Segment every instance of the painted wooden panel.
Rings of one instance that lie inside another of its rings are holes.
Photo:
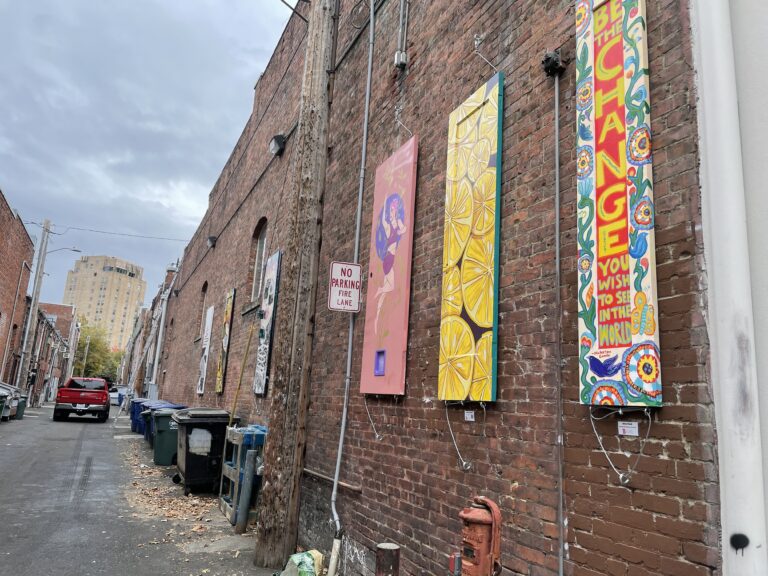
[[[503,107],[503,73],[498,73],[451,113],[449,119],[443,256],[438,392],[439,400],[454,400],[496,401],[496,367],[498,332],[498,280],[499,258],[501,154]]]
[[[204,393],[208,362],[210,350],[211,336],[214,314],[214,306],[210,306],[206,311],[203,335],[201,345],[201,351],[198,380],[196,388],[196,392],[201,395]]]
[[[261,395],[265,394],[268,381],[272,339],[279,287],[279,278],[281,254],[279,251],[271,255],[266,264],[264,273],[262,299],[259,314],[260,318],[259,323],[258,341],[255,376],[253,386],[254,394]]]
[[[406,361],[408,334],[413,227],[416,188],[418,141],[415,135],[376,169],[367,289],[366,311],[360,392],[365,393],[400,395],[405,394]]]
[[[228,360],[228,353],[230,338],[235,292],[234,287],[226,294],[225,301],[224,315],[222,321],[222,330],[221,345],[218,358],[215,391],[219,394],[223,393],[224,383]]]
[[[585,405],[660,406],[662,402],[655,262],[654,218],[647,41],[646,36],[645,2],[639,0],[579,0],[576,5],[577,51],[577,159],[578,305],[580,400]]]

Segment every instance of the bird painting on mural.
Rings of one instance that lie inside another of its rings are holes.
[[[613,376],[621,370],[622,364],[618,361],[619,357],[617,355],[604,360],[604,361],[594,356],[589,356],[588,359],[590,367],[593,373],[599,377],[604,378]]]

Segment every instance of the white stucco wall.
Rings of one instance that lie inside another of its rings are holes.
[[[738,94],[748,235],[749,243],[757,370],[763,426],[762,430],[763,462],[768,493],[768,2],[764,0],[730,0]]]

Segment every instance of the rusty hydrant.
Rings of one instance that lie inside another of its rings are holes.
[[[496,503],[486,497],[475,497],[469,507],[465,508],[460,512],[459,517],[463,521],[462,536],[461,565],[461,576],[497,576],[501,573],[500,550],[501,526],[502,520],[500,510]]]

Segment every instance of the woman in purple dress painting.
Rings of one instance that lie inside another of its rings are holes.
[[[399,194],[395,193],[388,197],[382,210],[376,235],[376,245],[377,255],[382,261],[384,275],[381,286],[377,290],[375,297],[377,301],[377,310],[374,325],[374,330],[378,335],[378,321],[387,294],[393,291],[395,286],[394,266],[397,250],[401,237],[405,234],[407,229],[404,223],[405,213],[403,202]]]

